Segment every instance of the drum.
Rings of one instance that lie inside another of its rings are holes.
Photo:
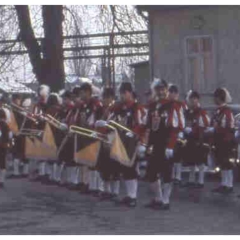
[[[115,122],[111,121],[110,122],[110,126],[111,126],[116,129],[111,133],[112,142],[110,152],[110,157],[115,160],[119,162],[121,164],[128,167],[132,167],[136,159],[137,155],[137,148],[139,144],[139,140],[137,136],[132,131],[125,127]],[[130,137],[126,134],[128,133],[132,133],[129,135],[133,135]]]

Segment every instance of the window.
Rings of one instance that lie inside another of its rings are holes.
[[[214,84],[214,69],[213,46],[213,41],[212,37],[208,36],[201,36],[197,37],[188,37],[186,40],[186,54],[187,74],[187,78],[188,86],[186,87],[202,92],[206,92],[211,91],[211,88]]]

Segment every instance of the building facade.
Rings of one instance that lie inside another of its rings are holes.
[[[135,63],[130,65],[130,67],[134,69],[134,84],[137,95],[138,100],[143,103],[145,103],[147,99],[146,94],[146,93],[150,88],[150,84],[151,84],[150,80],[149,69],[149,61],[143,61],[141,62]]]
[[[155,77],[166,79],[168,82],[175,83],[179,86],[182,94],[186,93],[190,88],[199,91],[203,96],[203,101],[207,104],[211,103],[211,97],[213,92],[216,87],[225,87],[229,89],[233,99],[233,103],[240,103],[240,97],[239,91],[240,87],[239,77],[240,73],[240,6],[138,6],[139,11],[147,11],[149,15],[150,68],[149,72],[150,80]]]

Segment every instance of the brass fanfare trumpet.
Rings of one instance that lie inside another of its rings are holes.
[[[58,120],[52,116],[48,114],[46,115],[41,115],[40,118],[48,123],[53,126],[61,130],[63,130],[62,128],[63,124],[64,123],[62,123]]]
[[[34,114],[26,109],[13,103],[9,103],[11,104],[4,104],[3,107],[4,107],[14,112],[14,111],[20,114],[30,120],[36,124],[38,124],[38,120],[36,116],[34,116]]]
[[[106,135],[103,134],[92,130],[90,129],[80,127],[73,125],[71,125],[69,129],[69,133],[71,134],[72,133],[76,133],[81,135],[84,136],[91,138],[93,138],[101,141],[105,143],[109,143],[108,142],[106,139]]]
[[[110,120],[108,125],[106,126],[110,128],[115,128],[116,127],[123,130],[127,132],[129,132],[135,135],[135,133],[133,131],[126,127],[112,120]]]

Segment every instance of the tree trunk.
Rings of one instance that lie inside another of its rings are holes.
[[[43,54],[44,64],[46,72],[45,79],[43,80],[46,84],[50,84],[53,91],[56,91],[60,89],[64,88],[64,82],[65,76],[64,71],[63,48],[63,33],[62,29],[63,15],[63,6],[61,5],[54,6],[50,5],[43,5],[42,8],[43,23],[45,38],[43,44]]]
[[[42,64],[41,53],[41,49],[35,37],[33,29],[31,23],[30,15],[28,6],[26,5],[15,5],[15,7],[17,14],[20,32],[20,38],[23,42],[25,46],[27,49],[32,67],[37,80],[41,83],[43,78]]]
[[[32,67],[37,80],[41,84],[46,84],[50,87],[52,91],[58,91],[64,87],[64,82],[65,76],[64,71],[63,48],[63,34],[62,30],[63,12],[63,5],[55,6],[42,6],[43,25],[45,38],[42,43],[42,49],[35,37],[31,22],[30,16],[29,9],[27,5],[15,5],[16,10],[18,18],[20,32],[20,36],[24,44],[27,49]],[[43,54],[41,58],[41,49]]]

